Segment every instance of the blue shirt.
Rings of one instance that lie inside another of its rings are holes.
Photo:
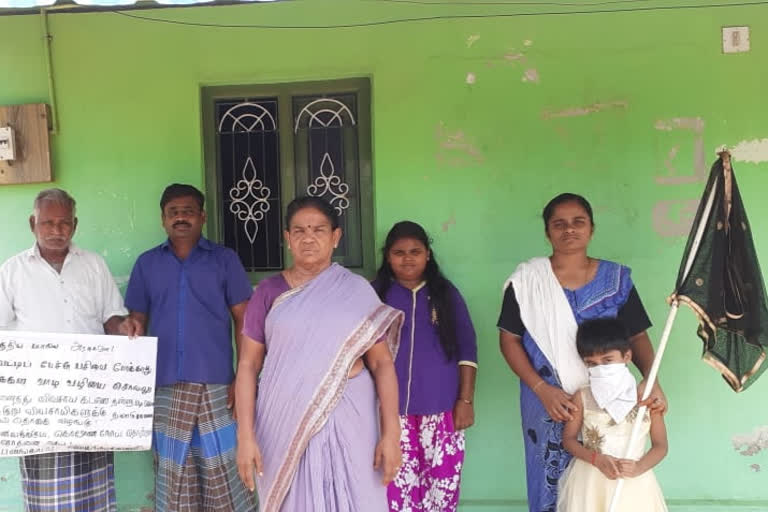
[[[145,314],[149,317],[148,335],[158,337],[156,386],[166,386],[181,382],[190,382],[216,384],[229,384],[234,379],[230,308],[249,299],[252,289],[242,264],[235,252],[202,237],[185,260],[179,260],[168,241],[142,254],[134,265],[126,292],[125,305],[129,310]]]

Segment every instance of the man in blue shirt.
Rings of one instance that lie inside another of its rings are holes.
[[[121,325],[121,332],[132,336],[147,333],[158,338],[157,370],[153,448],[155,452],[156,487],[156,511],[223,512],[251,511],[255,509],[253,497],[238,477],[236,462],[236,430],[232,415],[234,374],[231,325],[234,320],[236,344],[239,348],[244,314],[252,289],[242,264],[235,252],[208,240],[201,235],[205,217],[203,193],[190,185],[172,184],[165,189],[160,202],[163,226],[169,237],[166,241],[141,255],[133,268],[126,293],[125,303],[131,314]]]

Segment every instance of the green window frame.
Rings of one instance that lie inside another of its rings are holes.
[[[369,278],[375,273],[373,186],[371,150],[371,106],[369,78],[326,81],[251,85],[206,86],[201,89],[203,138],[207,210],[207,237],[237,251],[254,283],[288,266],[289,255],[282,236],[285,209],[290,201],[298,195],[323,195],[340,213],[345,235],[333,260]]]

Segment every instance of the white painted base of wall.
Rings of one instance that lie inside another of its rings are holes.
[[[768,508],[768,504],[764,505],[707,505],[693,504],[691,505],[669,505],[669,511],[672,512],[765,512]]]
[[[691,500],[675,500],[668,503],[669,512],[766,512],[768,508],[768,502],[718,502]],[[462,503],[459,508],[459,512],[529,512],[526,503],[521,501],[497,500],[474,500],[470,502]]]

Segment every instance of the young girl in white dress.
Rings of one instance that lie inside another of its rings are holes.
[[[667,508],[660,488],[652,470],[667,454],[667,436],[662,413],[646,413],[639,438],[632,447],[629,457],[624,458],[634,421],[638,413],[637,398],[637,383],[626,365],[631,359],[631,346],[622,323],[615,319],[605,318],[585,321],[579,327],[577,335],[577,350],[589,370],[590,379],[589,386],[581,389],[573,397],[578,409],[564,427],[563,447],[574,456],[560,481],[557,512],[608,512],[618,478],[625,480],[616,512],[666,512]],[[646,452],[647,441],[650,436],[651,448]]]

